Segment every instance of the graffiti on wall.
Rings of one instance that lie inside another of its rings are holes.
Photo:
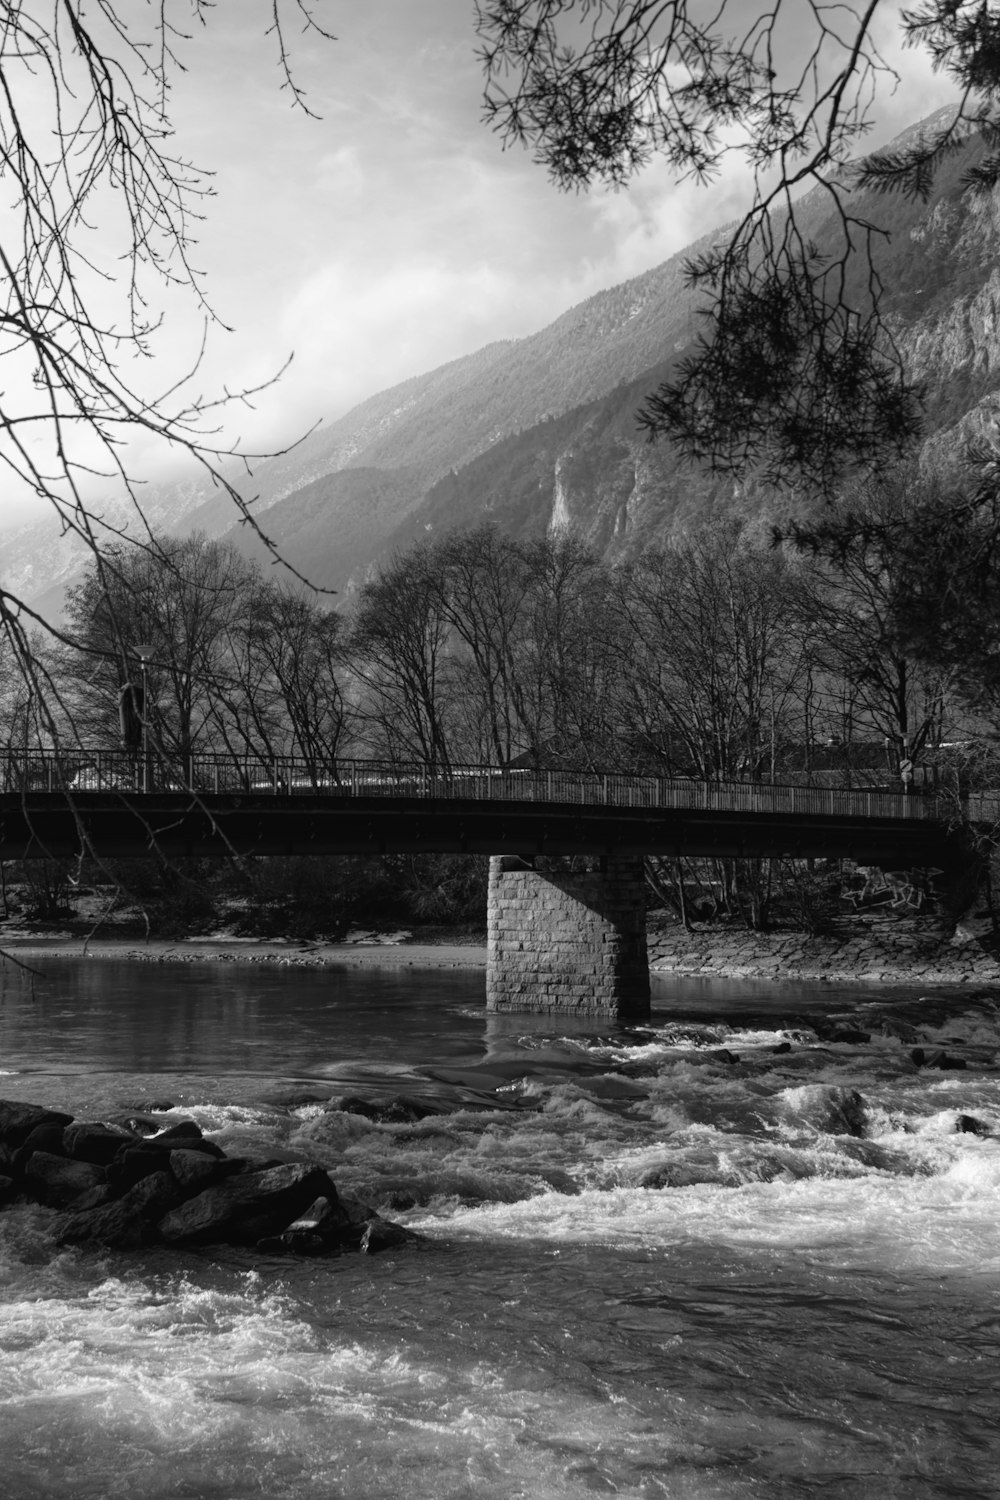
[[[935,897],[934,882],[944,872],[937,868],[903,871],[885,871],[878,867],[858,867],[853,874],[845,880],[843,895],[855,911],[884,907],[896,912],[920,912],[928,901]]]

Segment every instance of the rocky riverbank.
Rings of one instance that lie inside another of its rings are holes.
[[[427,943],[409,940],[336,943],[243,939],[237,940],[227,937],[174,940],[82,939],[71,937],[20,934],[0,942],[0,952],[29,967],[33,959],[44,957],[85,958],[146,963],[185,963],[218,962],[313,968],[325,966],[427,968],[485,968],[486,946],[465,941]]]
[[[936,923],[923,918],[857,916],[830,935],[812,936],[802,932],[753,933],[741,928],[711,925],[685,930],[682,926],[650,922],[648,944],[650,967],[655,972],[730,978],[934,985],[1000,985],[1000,956],[990,951],[982,936],[963,928],[949,938]]]
[[[931,918],[857,915],[841,923],[834,934],[814,937],[800,931],[752,933],[743,928],[709,923],[689,930],[650,914],[647,949],[651,971],[704,977],[902,984],[1000,986],[1000,953],[991,952],[988,937],[966,928],[948,937]],[[346,943],[238,940],[222,937],[166,941],[93,940],[22,933],[4,939],[0,947],[11,958],[30,966],[33,958],[58,956],[158,963],[224,962],[311,968],[327,966],[425,968],[486,968],[487,947],[457,931],[452,942],[442,933],[432,942],[420,941],[418,934],[366,934]]]

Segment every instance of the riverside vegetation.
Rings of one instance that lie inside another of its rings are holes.
[[[265,764],[291,754],[319,779],[338,759],[353,756],[446,769],[460,764],[524,765],[716,780],[789,781],[954,793],[957,818],[964,789],[992,785],[999,709],[989,634],[970,640],[971,619],[992,585],[997,533],[983,515],[995,478],[981,467],[966,476],[965,554],[954,522],[955,488],[943,492],[911,467],[884,481],[856,485],[811,531],[801,528],[776,548],[751,527],[727,523],[629,563],[608,564],[568,533],[523,543],[487,525],[416,544],[373,576],[343,614],[265,575],[230,546],[198,534],[148,551],[123,545],[69,597],[67,639],[33,646],[59,714],[28,690],[12,661],[0,660],[5,750],[15,755],[56,746],[85,786],[88,750],[147,744],[154,761],[183,766],[189,757],[219,751]],[[4,871],[0,898],[9,917],[14,898],[34,920],[66,921],[72,891],[89,888],[111,893],[90,910],[97,925],[129,907],[152,934],[177,936],[227,927],[240,936],[338,937],[351,924],[484,924],[485,860],[432,854],[374,859],[248,859],[228,861],[36,862]],[[647,866],[652,904],[674,911],[685,925],[698,913],[764,930],[778,925],[819,931],[835,917],[849,871],[791,860],[727,859],[694,862],[651,858]],[[943,563],[957,575],[964,557],[971,602],[928,631],[924,600]],[[912,871],[911,887],[927,893],[930,876]],[[984,854],[993,847],[991,830],[978,830]],[[945,538],[928,562],[931,535]]]

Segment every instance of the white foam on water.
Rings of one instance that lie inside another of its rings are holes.
[[[702,1473],[714,1456],[685,1402],[665,1397],[657,1423],[646,1421],[575,1379],[548,1381],[539,1369],[507,1368],[442,1340],[440,1357],[383,1329],[358,1337],[356,1317],[338,1301],[336,1276],[330,1279],[328,1302],[333,1316],[322,1329],[303,1316],[293,1296],[252,1273],[223,1291],[184,1280],[105,1277],[90,1286],[72,1285],[79,1268],[71,1257],[64,1265],[61,1292],[9,1303],[0,1340],[0,1417],[6,1434],[0,1492],[18,1500],[130,1500],[187,1495],[302,1500],[329,1497],[483,1495],[492,1500],[579,1498],[597,1489],[643,1500],[651,1496],[749,1497],[754,1490],[737,1476]]]
[[[567,1155],[565,1137],[535,1116],[463,1111],[403,1125],[379,1125],[361,1116],[333,1111],[305,1119],[288,1141],[293,1150],[327,1165],[340,1188],[376,1202],[397,1193],[421,1204],[437,1199],[440,1212],[459,1202],[498,1201],[507,1202],[546,1191],[559,1184],[572,1191],[575,1181],[560,1163]]]
[[[413,1216],[411,1226],[435,1237],[532,1239],[552,1244],[630,1245],[665,1253],[673,1246],[697,1243],[765,1248],[795,1256],[830,1256],[839,1265],[934,1271],[1000,1269],[1000,1153],[992,1143],[982,1143],[983,1151],[968,1150],[935,1176],[905,1177],[878,1172],[748,1182],[735,1187],[705,1184],[659,1189],[588,1189],[573,1197],[549,1195],[509,1205],[490,1204],[454,1212],[446,1224],[430,1216]]]

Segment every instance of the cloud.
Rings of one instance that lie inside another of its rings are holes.
[[[191,71],[176,82],[177,152],[215,170],[218,195],[197,230],[196,263],[205,270],[210,298],[232,333],[212,330],[195,388],[209,393],[267,381],[294,349],[295,361],[280,384],[225,418],[222,441],[239,435],[252,448],[272,446],[398,382],[496,340],[529,334],[592,293],[638,274],[683,250],[698,236],[743,212],[749,200],[750,172],[741,156],[729,156],[711,186],[678,180],[663,161],[654,162],[626,191],[561,195],[524,151],[505,151],[480,121],[481,77],[475,56],[470,0],[385,0],[379,7],[344,7],[336,45],[306,37],[297,48],[298,75],[320,120],[295,113],[279,89],[272,44],[260,23],[261,7],[221,9],[190,52]],[[919,50],[903,51],[896,7],[888,7],[877,40],[901,81],[882,80],[868,145],[876,146],[950,98],[950,87]],[[189,365],[203,332],[197,310],[164,293],[165,320],[155,363],[141,373],[145,388],[164,388]],[[152,475],[160,461],[152,450],[135,450]]]

